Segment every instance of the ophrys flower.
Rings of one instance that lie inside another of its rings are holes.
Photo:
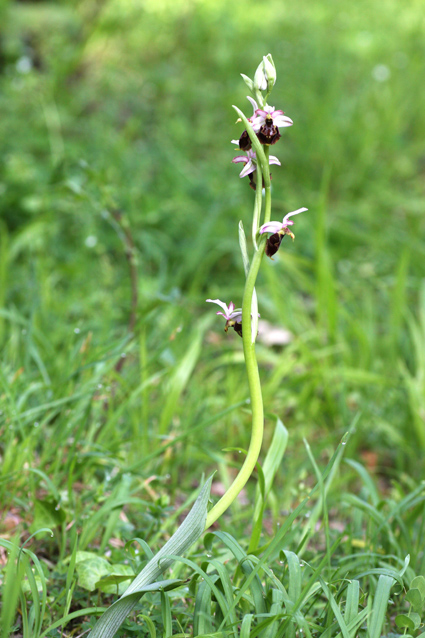
[[[295,236],[289,229],[289,226],[293,226],[294,222],[288,218],[294,215],[307,211],[307,208],[301,208],[286,214],[282,221],[283,222],[271,221],[266,223],[261,226],[259,230],[259,234],[272,233],[271,235],[267,240],[265,249],[266,255],[272,258],[279,248],[282,240],[285,235],[289,235],[293,240]]]

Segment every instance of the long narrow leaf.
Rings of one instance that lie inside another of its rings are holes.
[[[367,632],[367,638],[380,638],[389,599],[390,591],[396,581],[390,576],[381,575],[379,578],[378,583],[373,602],[371,618],[370,623],[368,623]]]
[[[359,600],[360,584],[358,580],[354,580],[349,583],[347,589],[346,604],[344,616],[346,624],[349,625],[349,623],[355,619],[358,614]]]
[[[204,485],[192,509],[182,524],[170,539],[148,563],[127,589],[123,596],[110,607],[99,620],[90,634],[90,638],[112,638],[141,597],[148,590],[166,588],[167,581],[155,582],[158,578],[174,561],[168,555],[182,555],[200,537],[204,530],[207,513],[207,507],[212,479],[211,476]]]

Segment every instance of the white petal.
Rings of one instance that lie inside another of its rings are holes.
[[[222,308],[225,313],[226,317],[229,314],[227,305],[225,303],[218,299],[213,300],[211,299],[207,299],[206,302],[209,302],[214,303],[218,305]]]
[[[250,102],[254,110],[254,115],[255,113],[255,112],[258,108],[258,106],[256,102],[252,97],[248,96],[246,96],[247,98]]]
[[[293,121],[288,117],[284,116],[278,116],[274,118],[273,119],[273,124],[277,126],[278,127],[286,127],[291,126],[293,125]]]
[[[282,227],[284,227],[286,222],[288,219],[290,217],[294,215],[299,214],[308,210],[307,208],[301,208],[287,214],[283,219],[282,223]]]
[[[281,162],[279,160],[276,156],[270,155],[269,158],[269,164],[273,164],[281,166]]]
[[[253,163],[250,159],[242,170],[240,174],[240,178],[242,178],[250,174],[256,170],[256,166]]]
[[[231,144],[235,144],[235,145],[239,146],[239,140],[231,140]]]

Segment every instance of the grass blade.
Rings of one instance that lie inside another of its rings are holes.
[[[368,622],[367,631],[367,638],[380,638],[382,629],[384,622],[389,599],[390,591],[396,581],[391,576],[381,575],[379,578],[377,588],[374,597],[370,622]]]

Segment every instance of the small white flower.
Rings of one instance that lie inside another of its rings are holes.
[[[224,312],[217,311],[216,315],[222,315],[226,320],[225,329],[226,333],[229,327],[233,327],[236,332],[242,337],[242,309],[235,309],[234,303],[231,301],[228,307],[225,303],[218,299],[214,300],[210,299],[206,299],[207,302],[214,303],[218,305],[222,308]]]
[[[235,310],[235,305],[231,301],[228,307],[225,303],[218,299],[214,300],[210,299],[207,299],[206,302],[214,303],[218,305],[222,308],[224,312],[219,311],[215,314],[221,315],[228,321],[232,321],[234,320],[241,321],[242,317],[242,310],[240,309]]]

